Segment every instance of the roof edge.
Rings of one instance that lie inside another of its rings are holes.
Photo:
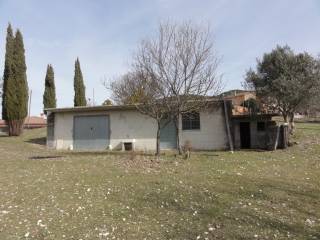
[[[121,110],[131,110],[136,109],[136,105],[120,105],[106,106],[100,105],[102,106],[81,106],[75,107],[57,108],[48,108],[44,109],[45,111],[54,113],[57,112],[74,112],[93,111],[102,111]]]
[[[60,112],[76,112],[95,111],[104,111],[123,110],[133,110],[137,109],[137,105],[139,104],[129,104],[127,105],[114,105],[106,106],[102,105],[98,106],[80,106],[76,107],[56,108],[48,108],[44,109],[44,111],[53,113]],[[208,99],[207,102],[218,102],[223,101],[222,99]]]

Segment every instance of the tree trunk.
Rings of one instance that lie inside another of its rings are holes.
[[[157,134],[156,138],[157,136],[156,143],[156,156],[159,157],[160,153],[160,132],[161,128],[160,121],[158,121],[157,124],[158,125],[157,128]]]
[[[283,116],[284,122],[287,123],[288,123],[288,114],[284,113],[282,114]]]
[[[176,145],[177,145],[176,147],[179,155],[182,155],[182,151],[180,143],[180,136],[179,132],[180,134],[179,125],[179,115],[178,117],[174,117],[174,123],[176,130]]]
[[[7,121],[9,129],[9,136],[20,136],[22,132],[24,124],[24,119],[20,119],[22,120],[9,120]]]
[[[177,138],[177,146],[178,154],[181,155],[182,155],[182,151],[180,142],[179,129],[178,127],[176,132]]]
[[[294,113],[291,113],[289,117],[289,133],[292,134],[293,134],[295,128],[294,121]]]

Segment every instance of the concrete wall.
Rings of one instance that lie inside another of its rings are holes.
[[[268,131],[258,131],[257,128],[257,121],[252,121],[250,125],[251,135],[251,148],[256,149],[262,149],[266,148],[267,144],[267,138],[266,140],[267,132]]]
[[[156,145],[156,140],[155,136],[156,132],[156,122],[152,119],[135,111],[115,111],[105,112],[98,111],[96,112],[72,113],[55,113],[55,127],[54,131],[55,147],[57,149],[71,149],[73,142],[73,116],[90,115],[109,115],[110,123],[110,144],[113,149],[121,149],[121,144],[124,139],[136,139],[135,145],[136,149],[141,150],[154,150]]]
[[[250,122],[250,138],[251,144],[250,148],[255,149],[265,149],[267,146],[267,130],[265,131],[258,131],[257,128],[257,120],[237,120],[233,122],[234,141],[234,145],[235,149],[240,149],[241,147],[240,128],[239,122]],[[262,120],[258,122],[263,122],[267,123],[267,120]]]
[[[200,130],[182,130],[182,123],[180,126],[180,135],[181,145],[184,145],[185,141],[190,141],[193,149],[204,150],[217,150],[226,149],[228,145],[228,139],[226,131],[224,113],[222,108],[204,112],[200,112]],[[181,123],[181,116],[180,118],[180,123]]]
[[[113,150],[121,149],[122,141],[125,139],[135,139],[135,150],[154,151],[156,147],[156,132],[157,126],[155,120],[134,110],[127,110],[125,111],[100,111],[76,113],[55,113],[54,134],[54,140],[51,146],[57,149],[71,149],[73,142],[73,117],[83,115],[97,115],[108,114],[110,121],[110,144]],[[212,150],[225,149],[227,146],[227,139],[223,109],[219,108],[211,111],[201,112],[200,115],[200,130],[180,130],[180,134],[181,146],[187,141],[190,141],[193,149],[204,150]]]

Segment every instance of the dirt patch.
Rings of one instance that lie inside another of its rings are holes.
[[[164,160],[158,159],[154,156],[145,156],[140,154],[131,153],[122,156],[118,156],[114,164],[127,170],[137,170],[141,171],[145,173],[153,172],[157,172],[161,170],[160,169],[161,161],[165,161]]]

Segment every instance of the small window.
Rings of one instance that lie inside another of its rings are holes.
[[[257,131],[265,131],[266,130],[266,126],[265,122],[257,122]]]
[[[199,130],[200,128],[200,114],[198,112],[194,112],[192,113],[182,114],[182,129],[185,130]]]
[[[132,151],[133,149],[133,143],[131,142],[126,142],[122,143],[124,144],[124,150],[127,151]]]

